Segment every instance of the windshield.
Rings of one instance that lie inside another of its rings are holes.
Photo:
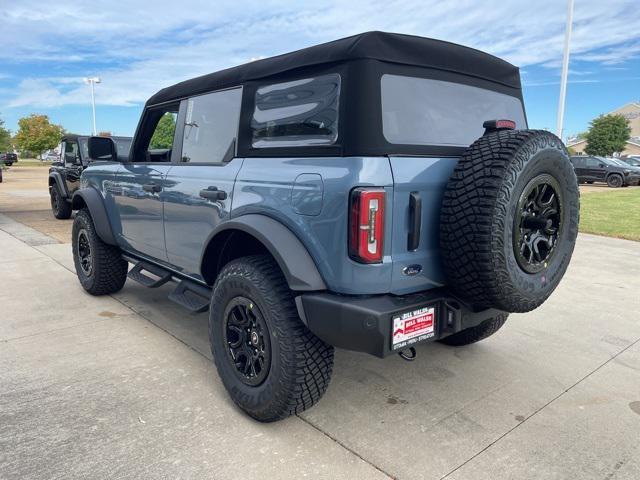
[[[597,157],[599,160],[606,164],[610,166],[620,166],[620,164],[614,159],[609,158],[605,157]]]
[[[116,145],[117,153],[118,157],[128,157],[130,150],[132,142],[132,138],[113,138]]]
[[[640,167],[640,160],[631,157],[624,160],[627,164],[632,165],[630,166]]]
[[[607,159],[604,159],[612,163],[609,163],[617,166],[624,167],[628,168],[629,166],[628,164],[621,160],[616,158],[605,158]]]

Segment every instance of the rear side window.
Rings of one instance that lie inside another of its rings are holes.
[[[586,166],[589,168],[598,168],[601,162],[597,159],[593,157],[589,157],[586,161]]]
[[[240,112],[242,89],[237,88],[212,93],[191,98],[187,100],[182,149],[181,161],[192,163],[221,163],[231,160],[235,155],[236,141]]]
[[[386,140],[394,144],[449,146],[468,146],[484,133],[482,126],[485,120],[500,119],[509,119],[515,121],[517,130],[527,127],[521,101],[516,97],[476,87],[439,80],[384,74],[381,80],[381,96],[383,120],[383,133]]]
[[[338,118],[340,87],[340,76],[335,73],[316,77],[259,87],[255,96],[255,107],[251,123],[252,135],[252,147],[257,148],[331,145],[336,142],[338,135]]]

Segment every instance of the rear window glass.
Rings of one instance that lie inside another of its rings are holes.
[[[472,86],[438,80],[385,74],[381,80],[381,85],[383,124],[383,133],[386,140],[393,144],[460,146],[468,146],[484,133],[483,124],[485,120],[500,119],[514,120],[518,129],[527,128],[521,100],[512,96]]]
[[[255,94],[255,107],[251,123],[252,133],[252,147],[257,148],[330,145],[336,142],[338,135],[338,112],[340,89],[340,76],[335,73],[321,76],[260,87]]]

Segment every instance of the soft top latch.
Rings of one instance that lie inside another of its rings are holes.
[[[485,128],[484,135],[498,131],[503,130],[513,130],[516,128],[516,124],[514,121],[506,119],[500,119],[498,120],[488,120],[483,123],[483,128]]]

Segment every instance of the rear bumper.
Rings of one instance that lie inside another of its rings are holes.
[[[437,340],[467,328],[472,327],[503,312],[493,309],[475,311],[450,294],[446,289],[436,289],[414,294],[401,296],[390,295],[360,296],[348,296],[331,293],[313,293],[303,294],[296,298],[298,309],[303,320],[313,333],[328,344],[341,348],[368,353],[378,357],[384,357],[397,351],[392,349],[392,320],[394,316],[425,307],[435,307],[435,323],[433,336],[420,342]]]

